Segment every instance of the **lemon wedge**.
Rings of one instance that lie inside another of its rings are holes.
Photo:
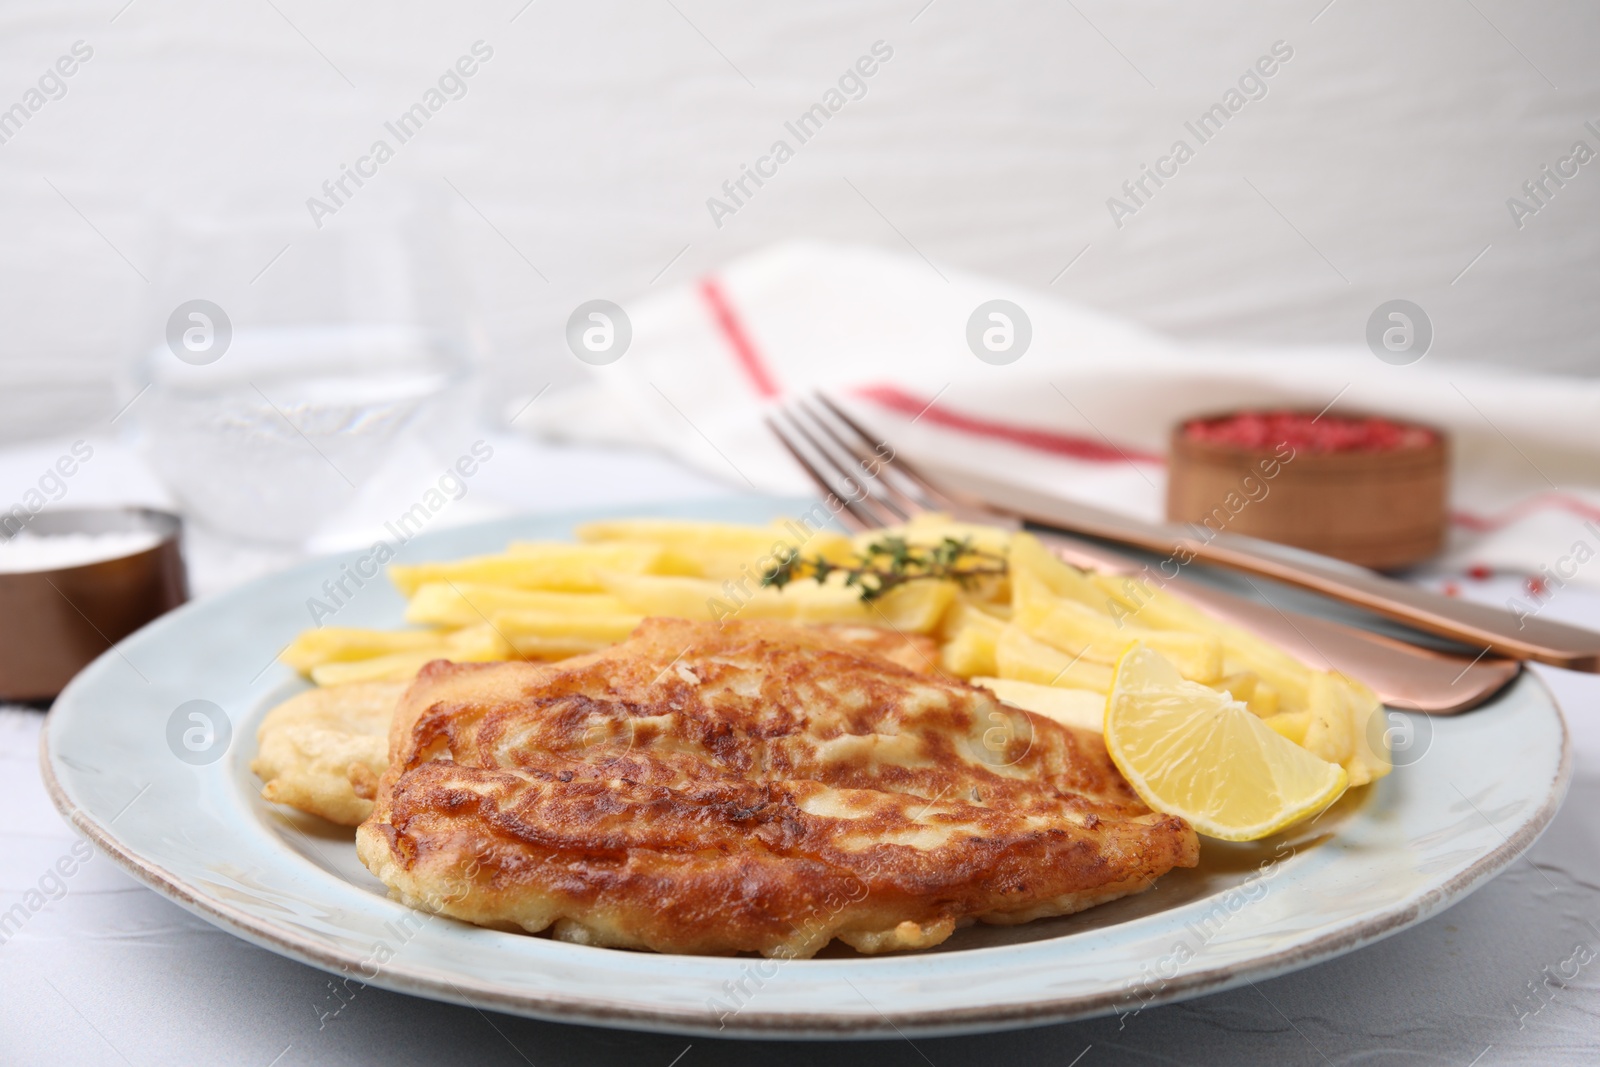
[[[1153,810],[1184,817],[1198,833],[1232,842],[1263,838],[1323,810],[1345,791],[1349,779],[1343,767],[1318,758],[1284,737],[1230,695],[1184,679],[1176,667],[1153,650],[1136,644],[1120,657],[1107,704],[1104,731],[1109,754],[1132,787]]]

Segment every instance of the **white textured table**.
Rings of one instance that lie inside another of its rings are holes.
[[[366,988],[341,1002],[328,975],[269,953],[217,930],[136,883],[102,855],[78,862],[83,849],[47,800],[37,770],[38,711],[0,709],[0,913],[44,898],[45,904],[0,935],[0,1064],[437,1064],[619,1064],[660,1067],[733,1063],[932,1064],[1036,1062],[1093,1067],[1102,1064],[1594,1064],[1600,1053],[1600,677],[1545,671],[1567,713],[1575,747],[1575,778],[1567,802],[1543,839],[1510,869],[1464,902],[1421,926],[1334,961],[1246,989],[1144,1012],[1120,1025],[1115,1018],[988,1036],[830,1045],[690,1039],[535,1022]],[[566,451],[555,464],[546,450],[507,443],[499,480],[485,487],[487,509],[571,508],[718,491],[714,487],[653,457]],[[159,498],[159,491],[108,455],[102,483],[84,484],[71,503]],[[1549,615],[1600,626],[1600,595],[1569,587],[1548,608]],[[34,466],[32,450],[0,452],[0,486]],[[1511,582],[1468,583],[1466,593],[1503,602]],[[222,584],[214,559],[208,584]]]

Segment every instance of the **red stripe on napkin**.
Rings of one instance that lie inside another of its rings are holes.
[[[739,366],[743,370],[757,394],[763,399],[774,399],[782,394],[782,389],[715,280],[709,277],[701,280],[699,290],[724,338],[729,345]]]
[[[1133,449],[1121,449],[1110,443],[1071,434],[998,422],[959,412],[906,392],[894,385],[879,384],[855,388],[852,393],[881,407],[960,432],[999,440],[1055,455],[1092,462],[1118,462],[1131,461],[1164,464],[1164,456]]]
[[[1588,521],[1600,521],[1600,509],[1572,495],[1559,492],[1544,492],[1524,499],[1494,515],[1485,516],[1463,511],[1452,512],[1451,519],[1457,525],[1475,532],[1490,532],[1504,528],[1534,513],[1547,510],[1563,510]]]

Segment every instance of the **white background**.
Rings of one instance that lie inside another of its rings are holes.
[[[271,270],[293,276],[331,233],[365,209],[361,200],[316,231],[304,203],[479,38],[496,49],[461,100],[450,102],[361,195],[370,203],[404,187],[440,192],[491,381],[520,389],[580,373],[559,337],[574,305],[599,295],[622,302],[785,236],[878,244],[1067,295],[1187,338],[1228,343],[1357,343],[1375,305],[1402,296],[1427,308],[1438,331],[1432,358],[1594,373],[1600,162],[1587,167],[1519,232],[1504,202],[1582,136],[1585,117],[1600,120],[1600,6],[1503,0],[1111,2],[816,2],[783,5],[681,0],[317,4],[305,0],[9,2],[0,7],[0,108],[16,100],[78,39],[95,55],[0,151],[0,437],[64,431],[114,412],[113,370],[157,339],[159,260],[195,226],[235,235],[241,271],[291,246]],[[1104,203],[1280,39],[1295,52],[1253,101],[1120,231]],[[881,38],[895,58],[734,217],[715,227],[704,203]]]

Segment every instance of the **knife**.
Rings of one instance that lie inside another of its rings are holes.
[[[1204,537],[1181,525],[1147,522],[950,467],[938,467],[938,480],[946,490],[1037,524],[1166,555],[1179,568],[1193,559],[1294,585],[1483,650],[1482,655],[1492,654],[1600,674],[1600,633],[1567,624],[1437,594],[1328,557],[1235,534],[1206,532]]]

